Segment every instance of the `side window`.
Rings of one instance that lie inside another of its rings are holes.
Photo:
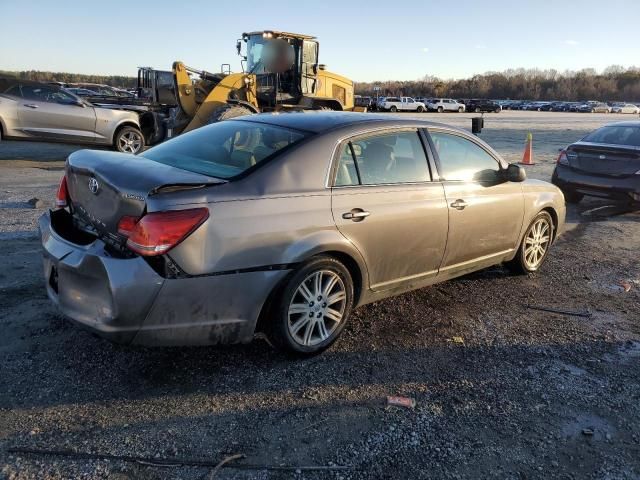
[[[335,186],[352,186],[360,184],[358,172],[352,152],[352,147],[351,143],[346,143],[342,148],[336,173]]]
[[[4,92],[4,94],[13,96],[17,97],[21,97],[22,96],[19,85],[13,85]]]
[[[42,101],[54,101],[50,99],[55,91],[55,89],[51,87],[36,85],[21,85],[22,96],[26,99]]]
[[[446,180],[465,181],[491,181],[495,180],[500,169],[499,163],[481,147],[469,140],[457,135],[439,132],[429,132],[440,160],[440,176]]]
[[[421,182],[431,181],[425,151],[416,131],[405,131],[373,136],[355,140],[343,147],[336,174],[335,186],[356,185],[373,185]]]
[[[76,98],[63,90],[52,87],[36,85],[22,85],[21,87],[22,95],[25,99],[62,104],[72,104],[76,102]]]

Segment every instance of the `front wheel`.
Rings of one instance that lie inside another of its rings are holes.
[[[547,211],[542,211],[535,217],[526,231],[517,253],[514,259],[506,263],[506,266],[515,273],[522,274],[532,273],[538,270],[543,263],[547,256],[553,237],[554,224],[550,215]]]
[[[353,281],[347,268],[335,258],[327,256],[318,256],[308,261],[290,276],[274,306],[270,327],[272,340],[281,348],[300,355],[312,355],[324,351],[336,340],[347,322],[354,303],[354,292]]]
[[[116,134],[114,138],[114,146],[117,151],[124,153],[136,154],[142,151],[144,147],[144,137],[140,131],[134,127],[122,127]]]
[[[463,113],[464,109],[463,107],[459,107],[458,109],[458,113]]]
[[[481,111],[482,110],[478,107],[475,108],[475,113],[480,113]]]
[[[422,106],[418,106],[417,108],[417,112],[420,113],[421,113],[425,110],[424,109]]]

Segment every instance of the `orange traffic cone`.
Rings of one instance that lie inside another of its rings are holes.
[[[532,134],[529,132],[527,136],[527,140],[522,160],[520,163],[523,165],[533,165],[536,163],[533,161],[532,140]]]

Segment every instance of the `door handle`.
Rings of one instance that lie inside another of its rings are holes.
[[[355,222],[359,222],[363,220],[370,215],[370,212],[357,208],[355,208],[350,211],[342,214],[342,218],[345,219],[351,220]]]
[[[24,104],[24,106],[29,108],[36,109],[38,108],[38,105],[32,104]]]
[[[450,206],[454,208],[459,210],[463,210],[468,205],[465,201],[461,199],[457,199],[457,200],[450,204]]]

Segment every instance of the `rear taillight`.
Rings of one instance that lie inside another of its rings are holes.
[[[68,206],[68,192],[66,175],[61,178],[60,182],[56,196],[56,206],[59,208],[64,208]]]
[[[136,225],[140,219],[139,217],[127,216],[123,216],[120,220],[118,224],[117,229],[118,233],[124,236],[129,237],[134,230]]]
[[[557,164],[564,165],[569,165],[569,161],[567,156],[567,152],[565,150],[561,150],[557,160]]]
[[[209,216],[208,208],[197,208],[195,209],[168,211],[150,213],[142,217],[136,224],[127,241],[127,247],[138,254],[146,256],[152,256],[164,254],[181,242],[201,225]]]

